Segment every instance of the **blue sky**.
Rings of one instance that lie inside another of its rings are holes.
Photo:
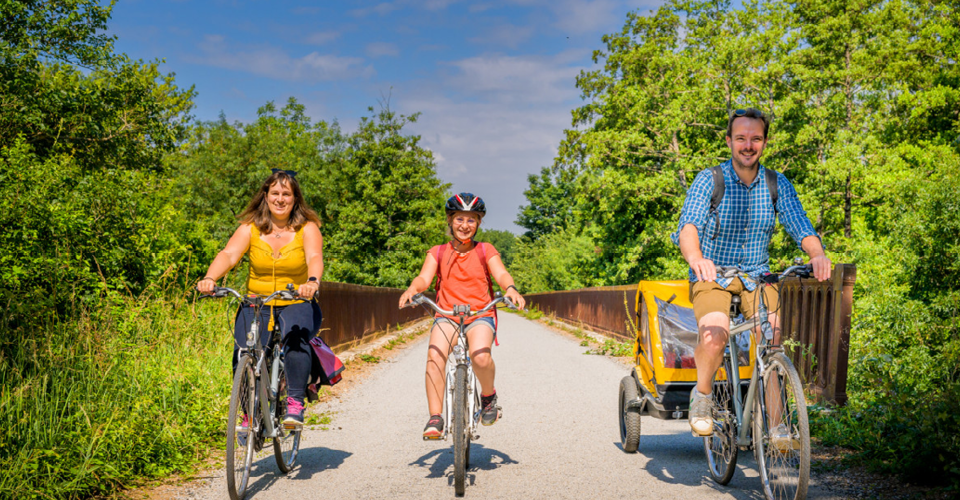
[[[389,98],[390,108],[404,114],[421,113],[420,120],[406,131],[422,135],[422,145],[434,151],[439,178],[452,184],[454,192],[471,191],[486,199],[488,210],[485,227],[523,232],[514,222],[527,184],[527,175],[551,164],[565,128],[571,127],[570,111],[583,103],[574,81],[581,70],[594,68],[591,51],[602,48],[601,35],[620,31],[628,11],[646,12],[663,2],[659,0],[509,0],[482,2],[443,0],[364,2],[214,0],[118,0],[109,29],[118,36],[117,49],[137,59],[165,59],[164,71],[176,73],[178,85],[197,87],[194,115],[201,120],[214,120],[223,112],[229,121],[252,121],[258,108],[271,99],[281,106],[291,95],[299,99],[313,120],[339,121],[344,131],[351,132],[368,109]]]

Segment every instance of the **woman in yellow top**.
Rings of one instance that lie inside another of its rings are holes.
[[[262,324],[279,325],[282,333],[288,389],[287,408],[284,425],[298,427],[303,423],[304,398],[312,361],[309,342],[320,330],[322,315],[314,297],[323,273],[322,240],[319,217],[305,202],[293,171],[275,169],[264,182],[245,210],[239,215],[240,225],[223,249],[212,262],[205,276],[196,286],[201,293],[211,294],[217,281],[240,261],[244,254],[249,253],[250,268],[247,283],[248,293],[268,295],[291,284],[298,285],[297,294],[310,302],[274,300],[272,306],[261,308]],[[239,346],[245,345],[247,332],[254,319],[253,308],[238,309],[235,326],[234,368],[236,364]],[[261,335],[265,346],[270,336]]]

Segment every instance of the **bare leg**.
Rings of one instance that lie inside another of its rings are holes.
[[[712,312],[702,317],[698,323],[699,335],[700,339],[695,349],[694,355],[697,368],[697,390],[702,394],[708,394],[712,393],[712,387],[715,374],[722,363],[723,352],[727,342],[730,321],[728,313]]]
[[[495,364],[492,358],[491,351],[494,335],[493,330],[486,325],[481,324],[470,329],[467,333],[468,343],[471,349],[471,362],[473,370],[481,387],[481,395],[489,395],[495,392],[495,387],[494,383],[495,375]]]
[[[780,400],[781,387],[778,378],[771,378],[765,387],[765,399],[767,411],[770,418],[769,426],[772,428],[782,423],[782,416],[783,406]],[[774,333],[773,340],[774,345],[779,345],[781,340],[781,332],[780,323],[778,315],[774,313],[769,313],[768,318]],[[758,340],[761,333],[758,327],[754,332]]]
[[[445,370],[446,362],[456,338],[456,328],[448,322],[442,321],[433,326],[430,333],[430,343],[426,368],[425,380],[427,397],[430,415],[442,414],[443,401],[445,386]]]

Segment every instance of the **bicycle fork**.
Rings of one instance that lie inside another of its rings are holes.
[[[275,416],[271,404],[272,402],[278,404],[277,397],[279,389],[279,373],[282,362],[280,354],[271,355],[271,364],[269,373],[262,369],[266,358],[266,350],[264,350],[255,368],[255,379],[259,381],[257,385],[257,396],[259,400],[260,410],[264,427],[263,432],[263,436],[269,438],[277,437],[279,429],[275,422]],[[270,388],[268,393],[268,384]]]

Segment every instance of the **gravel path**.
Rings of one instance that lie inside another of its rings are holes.
[[[639,498],[676,499],[760,499],[759,481],[752,453],[741,453],[739,471],[728,486],[717,486],[707,475],[701,439],[692,437],[686,421],[666,421],[644,416],[639,454],[625,454],[620,449],[616,407],[619,381],[630,369],[611,358],[583,354],[579,341],[512,314],[500,314],[501,346],[494,348],[499,398],[505,417],[494,426],[480,428],[480,439],[471,445],[471,463],[467,473],[466,498],[553,499],[567,498],[588,499]],[[403,352],[378,366],[358,388],[346,394],[341,401],[331,401],[324,410],[333,412],[330,430],[305,430],[297,468],[288,476],[280,476],[272,455],[264,455],[255,465],[249,499],[371,498],[414,499],[453,498],[452,441],[424,442],[420,434],[428,416],[423,384],[427,336],[423,336]],[[226,499],[226,485],[222,476],[191,483],[177,496],[199,499]],[[835,498],[813,483],[809,498]]]

